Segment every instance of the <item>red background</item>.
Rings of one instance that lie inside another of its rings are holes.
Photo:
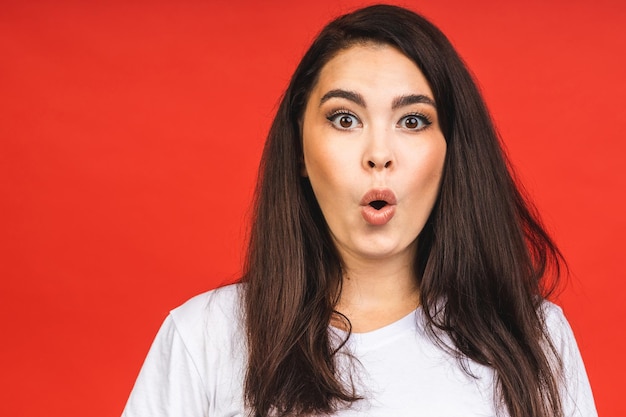
[[[193,295],[235,279],[239,273],[251,192],[263,140],[279,99],[296,64],[315,34],[330,18],[366,3],[355,1],[274,2],[263,5],[235,0],[227,1],[120,1],[116,2],[4,1],[0,4],[0,268],[1,279],[0,416],[119,416],[150,343],[167,311]],[[476,75],[513,160],[571,266],[572,277],[560,300],[576,332],[602,416],[625,416],[624,388],[626,337],[624,332],[626,275],[623,261],[626,203],[623,155],[625,148],[626,8],[617,1],[501,1],[428,0],[402,3],[424,13],[447,33]]]

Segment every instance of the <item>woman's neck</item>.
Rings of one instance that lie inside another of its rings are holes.
[[[419,306],[419,290],[416,277],[413,272],[412,260],[405,257],[401,257],[394,259],[378,259],[370,260],[344,259],[344,272],[341,295],[336,310],[347,317],[350,321],[353,332],[360,333],[378,329],[394,322],[407,315]],[[333,325],[340,327],[346,327],[333,320]]]

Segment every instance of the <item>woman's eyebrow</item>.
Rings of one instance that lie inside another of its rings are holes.
[[[408,94],[410,95],[405,95],[394,98],[392,105],[392,109],[395,110],[402,107],[414,104],[426,104],[436,108],[436,104],[432,98],[422,94]],[[333,89],[324,94],[320,100],[320,106],[332,98],[342,98],[353,102],[362,107],[367,107],[363,98],[359,93],[341,89]]]
[[[341,98],[349,100],[353,102],[362,107],[366,107],[365,102],[362,96],[358,93],[351,91],[344,90],[340,89],[334,89],[327,92],[320,100],[320,106],[330,99],[333,98]]]
[[[411,95],[406,95],[394,98],[392,105],[392,109],[395,110],[402,107],[414,104],[426,104],[430,105],[436,109],[436,104],[433,99],[425,95],[419,94],[409,94]]]

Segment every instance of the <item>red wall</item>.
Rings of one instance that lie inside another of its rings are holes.
[[[169,1],[138,2],[2,1],[0,9],[0,303],[2,342],[0,346],[0,416],[119,415],[155,332],[169,310],[195,294],[238,277],[250,197],[262,143],[279,98],[297,62],[315,33],[331,18],[364,2],[354,1],[275,2],[262,7],[251,1]],[[501,1],[427,0],[409,4],[436,22],[450,37],[475,72],[516,166],[570,263],[573,277],[560,299],[578,337],[601,416],[626,415],[623,393],[626,306],[623,300],[626,276],[623,260],[626,204],[623,156],[626,138],[625,97],[626,8],[617,1]]]

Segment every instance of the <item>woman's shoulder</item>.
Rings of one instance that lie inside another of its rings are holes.
[[[178,307],[170,311],[170,317],[179,334],[183,339],[188,341],[208,338],[212,340],[223,338],[231,338],[242,331],[242,320],[243,316],[241,302],[243,284],[232,284],[211,290],[193,297]]]
[[[546,330],[552,339],[553,343],[559,344],[565,341],[564,339],[570,337],[572,331],[570,326],[561,307],[553,302],[544,299],[540,306],[540,312],[542,315]]]
[[[222,314],[227,314],[240,306],[240,300],[243,284],[236,283],[224,286],[202,293],[191,298],[181,305],[173,309],[170,313],[177,318],[184,320],[193,319],[211,312]]]
[[[544,301],[541,305],[546,331],[560,359],[561,378],[564,384],[564,390],[562,390],[562,399],[566,416],[597,416],[593,396],[585,368],[574,333],[561,307],[549,301]]]
[[[235,415],[242,407],[241,381],[245,372],[246,348],[240,304],[241,285],[236,284],[223,287],[195,296],[171,311],[158,332],[138,377],[124,412],[123,417],[137,416]]]
[[[547,324],[555,325],[559,323],[563,320],[565,320],[563,309],[555,303],[546,299],[544,299],[541,303],[539,308],[545,319]]]
[[[544,299],[540,306],[540,313],[542,317],[546,333],[549,337],[554,347],[562,354],[564,354],[566,350],[570,350],[572,347],[576,348],[576,342],[570,325],[562,308],[553,302]]]

